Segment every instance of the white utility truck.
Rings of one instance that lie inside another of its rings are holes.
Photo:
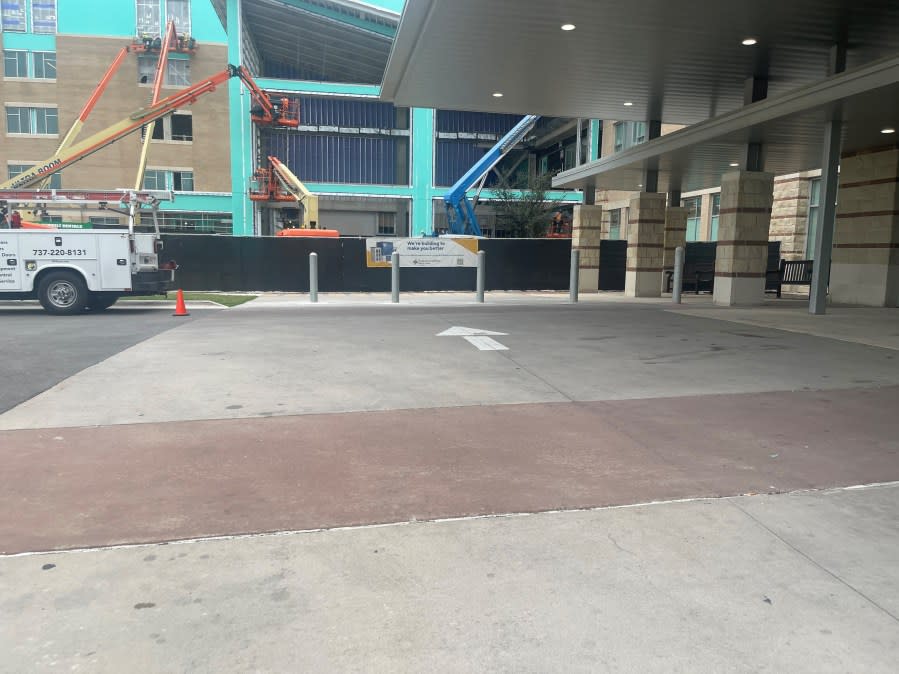
[[[23,228],[0,230],[0,299],[38,299],[46,311],[53,314],[76,314],[87,310],[100,311],[110,307],[123,295],[162,294],[173,288],[176,264],[170,261],[160,266],[159,255],[163,245],[156,222],[156,212],[160,201],[173,199],[170,192],[111,191],[100,193],[49,191],[43,194],[28,196],[31,203],[80,206],[97,203],[104,209],[109,204],[128,206],[128,227],[108,229],[61,229],[51,225],[23,224]],[[140,204],[152,208],[154,227],[152,233],[135,232],[135,214]],[[0,200],[14,203],[11,195],[0,192]]]

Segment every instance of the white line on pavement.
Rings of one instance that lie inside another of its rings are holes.
[[[487,336],[479,335],[475,336],[464,336],[464,339],[482,351],[495,351],[508,350],[508,347]]]

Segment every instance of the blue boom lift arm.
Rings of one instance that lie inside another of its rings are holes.
[[[517,124],[467,172],[460,178],[444,196],[444,200],[451,234],[469,234],[480,236],[481,230],[471,202],[468,198],[467,191],[476,186],[480,181],[479,193],[489,173],[530,131],[541,117],[536,115],[527,115]]]

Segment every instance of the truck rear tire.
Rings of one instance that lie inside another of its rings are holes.
[[[87,305],[87,309],[94,312],[104,311],[116,303],[119,298],[119,295],[114,293],[92,293],[89,298]]]
[[[38,298],[45,311],[57,315],[69,315],[81,313],[88,304],[89,294],[86,285],[82,276],[76,272],[68,271],[55,271],[48,274],[41,279],[38,289]]]

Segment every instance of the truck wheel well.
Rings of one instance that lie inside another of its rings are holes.
[[[82,271],[76,268],[61,266],[55,266],[51,267],[42,268],[34,278],[33,285],[34,292],[37,292],[37,290],[43,277],[50,273],[57,272],[69,272],[78,275],[87,287],[87,280]]]

